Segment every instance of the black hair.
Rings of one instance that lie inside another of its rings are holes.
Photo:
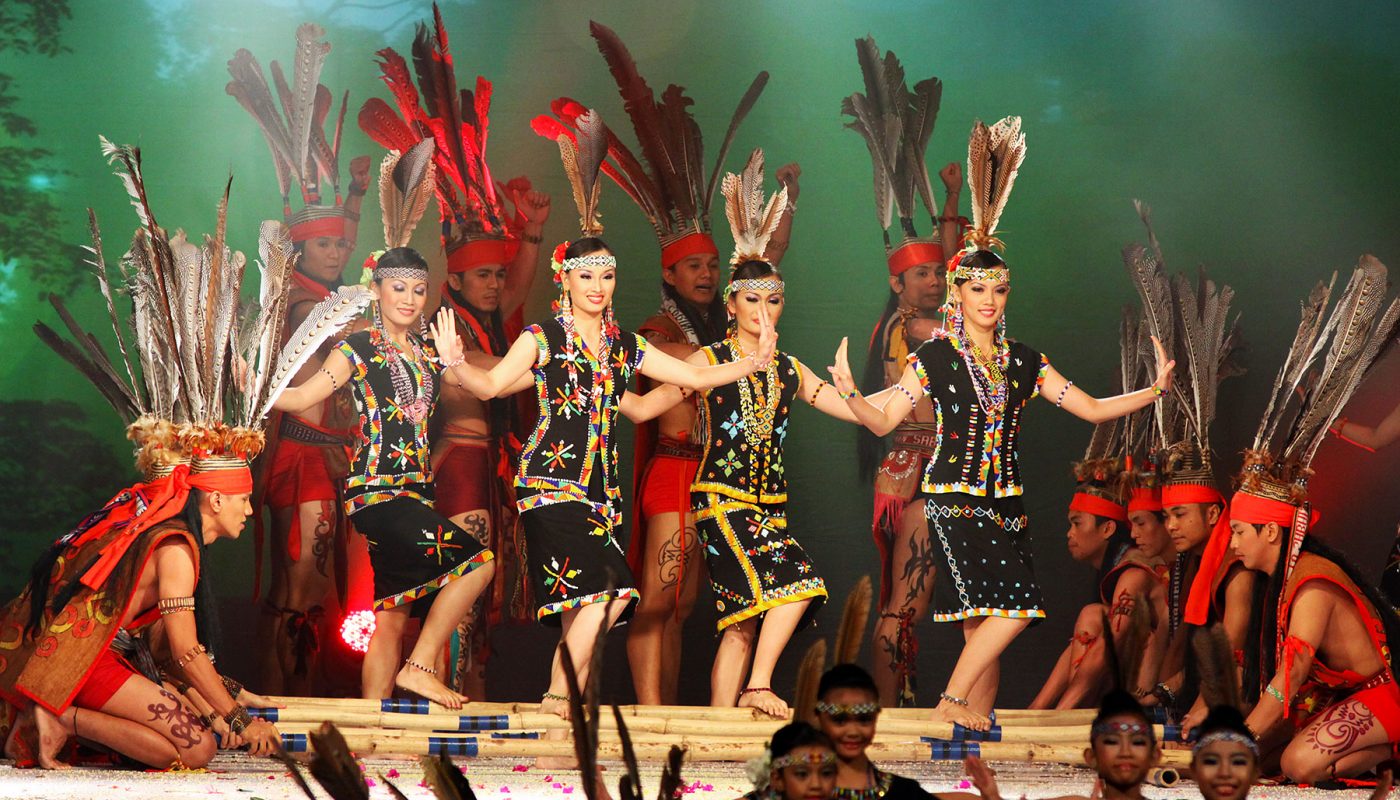
[[[899,312],[900,296],[891,289],[885,306],[873,331],[860,384],[862,393],[868,395],[874,394],[884,389],[886,377],[884,360],[886,353],[883,334],[892,317]],[[887,439],[878,436],[863,426],[859,426],[857,441],[857,453],[858,473],[862,481],[872,480],[888,450]],[[895,278],[903,283],[903,274]]]
[[[817,692],[818,699],[824,698],[829,692],[840,689],[853,689],[867,691],[878,696],[878,690],[872,677],[868,671],[856,664],[850,663],[842,663],[834,666],[825,672],[820,679]]]
[[[1117,567],[1126,553],[1133,548],[1134,543],[1131,537],[1131,529],[1130,524],[1099,515],[1093,515],[1096,528],[1106,523],[1112,523],[1115,527],[1105,546],[1104,556],[1100,566],[1096,582],[1101,586],[1103,581],[1112,570]]]
[[[1152,726],[1152,722],[1142,705],[1129,693],[1122,689],[1116,688],[1109,691],[1103,696],[1097,713],[1092,724],[1096,726],[1114,717],[1123,716],[1132,716],[1139,719],[1148,726],[1149,734],[1155,742],[1155,730]]]
[[[1211,733],[1220,732],[1230,732],[1239,734],[1246,737],[1252,741],[1256,739],[1255,735],[1248,727],[1244,716],[1240,710],[1230,705],[1218,705],[1210,708],[1199,728],[1198,737],[1203,737]]]
[[[1281,534],[1284,538],[1273,572],[1266,581],[1256,581],[1254,597],[1256,610],[1262,609],[1262,613],[1253,614],[1245,643],[1245,658],[1242,696],[1249,702],[1257,701],[1265,684],[1272,679],[1278,667],[1275,644],[1279,629],[1278,608],[1284,585],[1284,573],[1288,553],[1287,538],[1290,530],[1281,525]],[[1388,643],[1400,641],[1400,615],[1385,595],[1340,554],[1311,536],[1303,538],[1302,551],[1319,556],[1337,565],[1359,589],[1376,610],[1382,622]],[[1393,645],[1385,655],[1387,669],[1393,673],[1396,667]]]
[[[603,250],[612,252],[610,247],[601,238],[590,236],[585,236],[571,242],[566,249],[564,255],[565,259],[576,258]]]
[[[778,269],[768,262],[761,260],[748,260],[738,265],[731,273],[731,281],[738,280],[768,277],[777,277],[781,279],[781,274]]]
[[[31,566],[29,587],[30,615],[26,628],[26,636],[36,636],[40,632],[45,611],[55,615],[60,613],[82,586],[80,576],[96,562],[97,556],[77,568],[66,585],[50,598],[53,567],[75,537],[106,516],[101,511],[86,518],[76,531],[59,539]],[[206,577],[205,548],[199,504],[205,493],[193,488],[177,517],[183,520],[196,545],[200,568],[193,594],[195,601],[195,620],[200,642],[213,654],[217,652],[221,639],[212,587]],[[146,562],[144,553],[132,548],[127,550],[113,571],[122,570],[124,581],[132,585],[138,577],[137,573]]]
[[[702,307],[686,299],[670,284],[663,280],[661,286],[662,295],[670,300],[695,332],[701,345],[722,341],[726,336],[727,314],[725,308],[725,299],[718,290],[708,305]]]
[[[826,748],[834,751],[834,745],[827,735],[807,722],[792,722],[780,728],[773,735],[769,744],[770,756],[775,759],[787,755],[797,748],[805,746],[817,746]]]
[[[375,266],[375,272],[382,268],[386,269],[397,268],[420,269],[426,272],[429,268],[428,263],[418,251],[409,247],[397,247],[386,250],[377,260]],[[374,280],[379,281],[378,276]]]
[[[977,250],[966,254],[958,261],[957,268],[1009,269],[1007,263],[997,254],[989,250]],[[967,282],[968,278],[955,279],[954,284],[960,286]]]

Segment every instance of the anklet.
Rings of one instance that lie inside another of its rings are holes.
[[[412,660],[406,658],[404,662],[407,665],[427,674],[436,676],[437,672],[436,668],[430,668],[422,665]]]
[[[754,688],[746,688],[740,691],[740,696],[755,693],[766,692],[773,693],[770,687],[756,687]]]
[[[546,692],[542,695],[544,700],[552,700],[566,702],[570,699],[567,697],[569,696],[550,692]]]
[[[940,699],[962,707],[968,707],[969,703],[966,699],[953,696],[945,692],[940,694]]]

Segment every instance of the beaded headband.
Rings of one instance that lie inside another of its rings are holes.
[[[1142,722],[1111,722],[1105,721],[1096,723],[1091,728],[1091,739],[1110,734],[1124,734],[1131,735],[1144,734],[1155,736],[1151,726]]]
[[[1205,747],[1212,743],[1221,742],[1237,743],[1246,746],[1255,757],[1259,757],[1259,748],[1257,742],[1252,738],[1236,731],[1226,730],[1218,730],[1200,737],[1193,747],[1193,755],[1198,753]]]
[[[731,281],[725,289],[725,297],[744,291],[763,291],[773,293],[784,293],[784,281],[780,278],[769,276],[770,277],[740,279]]]
[[[836,756],[828,751],[821,753],[809,753],[805,755],[790,754],[772,759],[770,766],[770,770],[779,770],[789,766],[804,764],[814,766],[836,765]]]
[[[830,716],[845,714],[855,716],[873,714],[878,713],[881,709],[879,702],[869,702],[847,705],[842,705],[821,701],[815,704],[815,710],[819,713],[824,713]]]
[[[993,267],[976,267],[966,266],[965,262],[968,256],[977,251],[973,249],[968,249],[957,255],[954,267],[947,277],[949,288],[956,282],[961,280],[989,282],[1010,282],[1009,268],[1005,266]]]
[[[408,266],[380,267],[379,261],[386,251],[381,249],[370,253],[364,261],[364,275],[361,280],[361,284],[367,284],[372,281],[395,280],[429,280],[429,272],[427,267]]]
[[[560,263],[559,272],[567,272],[584,267],[607,268],[614,268],[618,265],[615,256],[608,254],[593,253],[588,255],[565,259]]]

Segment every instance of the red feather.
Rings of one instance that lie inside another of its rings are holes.
[[[421,121],[426,115],[422,111],[419,96],[414,86],[412,77],[407,64],[401,55],[391,48],[384,48],[378,52],[381,77],[392,93],[404,119],[413,122]]]
[[[414,131],[380,98],[371,98],[363,104],[358,116],[358,122],[362,130],[374,141],[387,149],[405,152],[423,138]]]

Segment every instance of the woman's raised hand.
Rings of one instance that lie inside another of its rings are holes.
[[[451,309],[445,306],[438,311],[429,327],[438,355],[438,362],[444,366],[455,364],[462,356],[462,343],[457,333],[455,315]]]
[[[856,385],[849,366],[847,353],[848,345],[848,337],[843,337],[834,357],[834,363],[827,368],[832,377],[832,384],[844,395],[856,391]]]
[[[1156,361],[1156,377],[1152,385],[1164,392],[1169,391],[1173,381],[1172,375],[1176,361],[1169,359],[1164,347],[1154,335],[1151,339],[1154,346]]]
[[[760,315],[760,331],[758,349],[753,356],[759,368],[765,367],[771,362],[776,353],[778,335],[769,313],[767,303],[761,303],[759,307]]]

